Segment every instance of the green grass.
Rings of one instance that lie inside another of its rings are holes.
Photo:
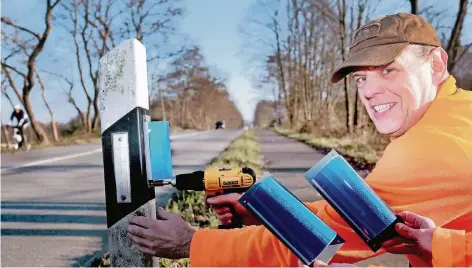
[[[346,137],[344,138],[335,138],[315,136],[310,134],[302,133],[287,129],[276,128],[275,131],[280,134],[303,142],[311,146],[316,149],[326,151],[334,149],[340,154],[347,158],[361,168],[371,169],[380,158],[385,146],[368,144],[358,139]]]
[[[232,143],[229,147],[206,166],[206,168],[233,168],[247,166],[255,170],[257,176],[262,175],[262,163],[260,155],[259,145],[256,139],[255,131],[251,130],[247,130]],[[173,198],[165,208],[168,211],[182,215],[185,220],[194,228],[214,228],[218,226],[219,221],[213,211],[205,207],[205,195],[203,192],[187,191],[179,191],[178,195]],[[189,259],[172,260],[168,259],[160,258],[160,266],[168,267],[183,266],[190,266]]]

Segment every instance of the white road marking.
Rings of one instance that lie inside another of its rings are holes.
[[[2,168],[1,171],[2,173],[5,172],[21,168],[34,166],[44,164],[55,162],[68,159],[84,156],[102,152],[102,148],[100,148],[92,151],[64,156],[59,157],[55,157],[43,160],[37,161],[32,162],[17,166],[5,168]],[[210,131],[202,131],[200,132],[194,132],[186,134],[176,135],[169,136],[171,140],[178,139],[205,133],[212,132]]]
[[[63,160],[84,156],[100,152],[103,150],[100,148],[95,150],[87,152],[75,154],[59,157],[55,157],[39,161],[36,161],[21,165],[12,167],[5,168],[1,169],[1,172],[3,172],[26,167],[50,163]]]

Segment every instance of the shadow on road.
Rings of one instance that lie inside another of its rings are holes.
[[[101,248],[90,254],[73,259],[74,263],[72,266],[79,266],[83,267],[93,257],[99,256],[104,253],[104,248],[108,248],[108,236],[106,224],[106,216],[91,215],[87,215],[87,211],[95,214],[99,211],[105,211],[106,208],[104,203],[81,202],[64,202],[42,201],[2,201],[1,206],[2,210],[1,221],[2,223],[1,236],[21,236],[25,237],[32,236],[53,236],[76,237],[80,240],[80,237],[99,237],[101,242]],[[77,215],[66,215],[67,211],[77,211],[80,210],[84,212]],[[50,227],[43,225],[48,223],[55,224],[62,224],[61,228],[54,228],[54,224]],[[75,224],[92,225],[85,229],[77,228]],[[31,228],[31,223],[36,223],[47,228],[36,227]],[[29,223],[28,229],[21,227],[25,223]],[[37,211],[41,214],[36,215],[30,211]],[[47,214],[42,214],[43,210],[48,210]],[[51,211],[57,211],[57,214],[51,214]],[[7,214],[4,210],[8,210]]]
[[[85,237],[90,236],[99,237],[104,234],[108,234],[106,230],[99,230],[101,229],[94,230],[86,229],[88,230],[72,229],[15,229],[2,229],[1,234],[3,236],[70,236]]]
[[[57,223],[80,224],[106,224],[106,216],[79,215],[55,214],[43,214],[39,215],[29,214],[3,214],[2,212],[1,219],[2,223],[10,222],[35,223]],[[3,228],[2,233],[3,235]]]

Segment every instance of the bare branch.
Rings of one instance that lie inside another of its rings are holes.
[[[24,73],[20,71],[16,68],[12,66],[11,66],[5,62],[2,61],[2,67],[6,67],[4,69],[5,71],[7,67],[8,68],[15,72],[21,76],[25,78],[26,78],[27,75]]]
[[[41,39],[40,35],[28,29],[18,25],[12,22],[8,17],[3,17],[2,15],[1,19],[1,23],[2,22],[13,27],[17,29],[28,33],[32,35],[38,39],[39,40]],[[59,1],[61,0],[57,0]]]
[[[11,74],[7,68],[6,69],[3,63],[2,64],[2,69],[6,76],[9,82],[10,86],[14,91],[21,103],[24,104],[24,100],[22,95],[18,89],[11,75]]]

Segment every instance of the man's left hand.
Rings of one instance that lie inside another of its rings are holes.
[[[128,235],[136,244],[137,249],[143,253],[163,258],[174,259],[187,258],[190,254],[190,247],[191,241],[195,232],[183,219],[180,215],[170,213],[159,207],[156,212],[157,220],[151,219],[147,217],[137,216],[131,218],[127,229]]]

